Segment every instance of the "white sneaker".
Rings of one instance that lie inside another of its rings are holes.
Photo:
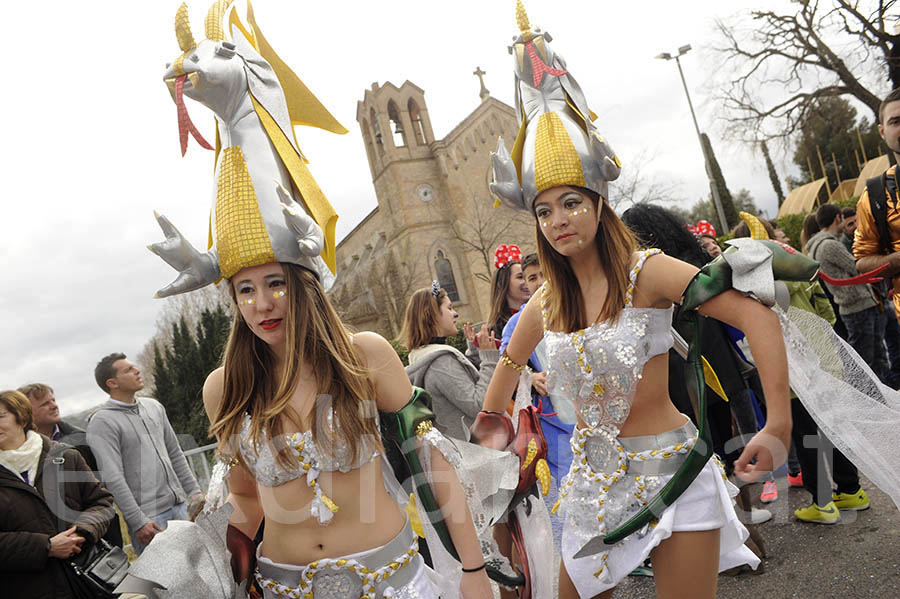
[[[764,523],[772,519],[773,515],[769,510],[752,507],[751,510],[751,516],[750,520],[752,524],[756,525]]]

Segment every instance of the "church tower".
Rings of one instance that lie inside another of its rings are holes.
[[[432,148],[435,140],[422,89],[406,80],[399,88],[389,82],[381,86],[374,82],[357,106],[357,118],[362,134],[382,219],[389,240],[395,239],[399,231],[412,227],[421,226],[444,218],[435,199],[441,194],[442,178]]]
[[[528,216],[503,207],[494,209],[487,185],[490,179],[490,154],[501,135],[509,147],[518,132],[515,110],[490,96],[482,81],[478,107],[441,139],[435,139],[423,89],[406,80],[402,85],[373,83],[357,104],[357,121],[360,127],[378,204],[338,245],[338,278],[331,292],[345,321],[356,328],[375,330],[393,338],[399,331],[408,298],[416,289],[429,286],[434,279],[446,290],[463,321],[478,323],[486,319],[490,306],[490,280],[493,270],[493,250],[498,243],[518,243],[525,254],[533,250],[533,224]],[[474,74],[480,78],[485,73],[479,69]]]

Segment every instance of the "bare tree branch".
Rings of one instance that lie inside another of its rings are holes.
[[[821,98],[850,95],[877,114],[883,83],[892,63],[891,51],[900,37],[886,30],[886,14],[894,7],[896,0],[874,2],[862,0],[796,0],[789,11],[752,11],[746,18],[715,23],[722,40],[713,50],[723,61],[716,99],[723,107],[727,132],[751,143],[776,140],[783,142],[794,134],[812,106]]]
[[[631,205],[650,202],[665,203],[683,202],[684,198],[679,193],[680,182],[676,180],[662,179],[655,175],[646,173],[645,167],[655,163],[655,154],[645,149],[638,152],[630,158],[624,156],[622,172],[618,179],[610,184],[610,188],[608,202],[617,212],[621,212]]]
[[[502,206],[494,208],[486,201],[476,198],[466,206],[472,207],[465,217],[452,220],[446,224],[451,238],[461,245],[465,253],[474,253],[481,268],[473,269],[473,274],[477,279],[490,283],[493,272],[493,253],[498,244],[510,241],[509,236],[520,226],[531,228],[533,223],[530,217],[523,212],[510,209]]]

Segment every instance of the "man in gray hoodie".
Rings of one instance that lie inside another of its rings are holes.
[[[102,481],[113,494],[127,524],[135,552],[139,555],[157,533],[165,529],[167,521],[188,519],[188,497],[192,507],[203,499],[200,488],[188,465],[162,404],[153,398],[136,398],[134,394],[144,387],[140,370],[121,353],[113,353],[100,360],[95,369],[96,383],[111,396],[91,418],[88,426],[87,441],[97,460]]]
[[[847,341],[882,381],[886,380],[888,370],[884,339],[884,322],[871,289],[869,285],[835,286],[825,283],[833,296],[847,330]],[[821,270],[832,278],[849,278],[859,274],[853,257],[840,240],[843,219],[841,210],[836,204],[826,203],[819,207],[815,217],[821,230],[810,239],[807,246],[809,256],[820,263]]]

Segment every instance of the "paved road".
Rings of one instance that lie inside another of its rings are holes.
[[[793,510],[808,505],[811,496],[802,489],[788,489],[785,478],[777,480],[780,499],[766,507],[774,513],[773,520],[760,526],[768,556],[763,573],[758,575],[746,574],[735,577],[720,576],[717,597],[721,599],[779,599],[783,598],[820,599],[900,599],[900,511],[887,496],[864,479],[862,483],[870,497],[871,509],[859,513],[843,512],[843,522],[830,526],[806,524],[793,519]],[[640,599],[656,597],[652,579],[629,577],[617,589],[613,599]],[[759,490],[752,494],[758,502]]]

